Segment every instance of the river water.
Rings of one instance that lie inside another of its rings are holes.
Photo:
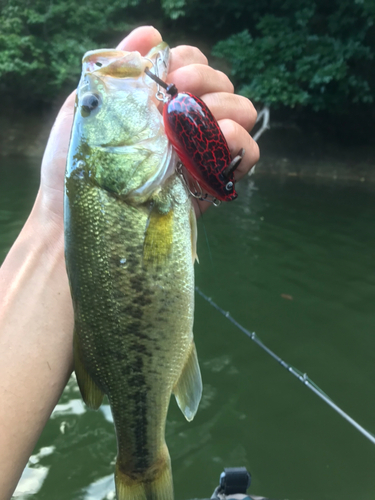
[[[241,324],[258,335],[267,346],[314,381],[346,412],[371,432],[375,434],[375,230],[375,194],[363,185],[307,184],[295,179],[253,178],[240,183],[238,200],[209,211],[199,222],[199,263],[196,267],[196,284]],[[249,493],[281,500],[367,500],[375,498],[375,446],[201,298],[196,296],[195,336],[204,385],[203,399],[194,422],[187,423],[175,403],[171,402],[166,431],[172,462],[176,499],[206,498],[210,496],[224,467],[246,465],[253,478]],[[41,437],[15,494],[17,499],[50,500],[98,500],[114,498],[112,478],[116,448],[109,407],[105,404],[98,412],[88,411],[82,403],[75,381],[72,377]],[[38,185],[38,171],[35,165],[21,158],[0,161],[0,260],[4,256],[17,235],[31,207]]]

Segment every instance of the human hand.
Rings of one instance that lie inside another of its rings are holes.
[[[251,137],[248,132],[254,125],[256,118],[256,111],[248,99],[233,93],[233,85],[225,74],[208,66],[208,60],[199,49],[189,46],[179,46],[171,50],[171,63],[167,80],[176,84],[177,88],[183,91],[188,91],[204,100],[217,120],[226,138],[233,157],[243,147],[245,151],[245,155],[234,175],[237,181],[247,173],[260,157],[258,147]],[[66,100],[59,113],[52,129],[44,155],[42,164],[40,198],[41,206],[45,214],[63,228],[63,200],[65,167],[74,112],[75,91]],[[132,51],[137,50],[144,56],[153,47],[162,41],[160,33],[152,27],[142,27],[132,31],[117,47],[122,50]],[[202,212],[208,208],[209,204],[204,202],[200,202],[200,208]]]

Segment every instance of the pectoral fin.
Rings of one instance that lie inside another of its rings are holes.
[[[191,350],[185,365],[178,380],[173,389],[174,394],[178,405],[187,420],[191,421],[194,417],[198,408],[202,393],[202,382],[195,344],[192,342]]]
[[[79,342],[76,333],[74,333],[74,340],[73,344],[74,348],[74,368],[79,388],[83,399],[85,403],[89,408],[97,410],[100,406],[102,402],[104,395],[103,393],[96,384],[86,370],[82,362],[82,358],[80,352]]]
[[[155,210],[153,210],[150,214],[145,236],[143,251],[143,261],[145,266],[161,266],[165,263],[171,252],[173,236],[173,214],[172,210],[166,213],[160,213]]]

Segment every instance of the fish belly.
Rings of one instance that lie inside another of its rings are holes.
[[[164,431],[170,396],[194,345],[192,333],[193,319],[194,281],[189,218],[191,202],[187,199],[182,203],[175,203],[164,222],[168,236],[168,244],[153,252],[145,260],[145,237],[150,219],[150,211],[144,207],[133,207],[99,187],[77,182],[67,180],[66,217],[66,258],[75,314],[74,348],[77,379],[85,402],[93,408],[99,407],[104,393],[108,396],[115,424],[118,446],[116,473],[117,494],[119,499],[171,500],[173,496],[169,454],[165,444]],[[174,189],[183,190],[177,177],[172,183]]]

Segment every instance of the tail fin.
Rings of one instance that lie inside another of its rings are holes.
[[[116,486],[117,500],[174,500],[173,489],[173,482],[169,455],[167,449],[161,458],[144,473],[138,477],[130,475],[122,471],[119,464],[119,459],[116,463],[115,480]]]

